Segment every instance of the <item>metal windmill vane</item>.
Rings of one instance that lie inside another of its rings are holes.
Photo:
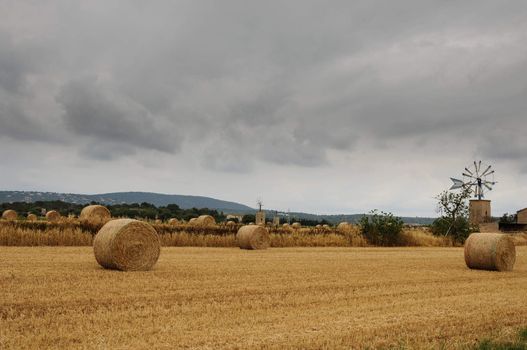
[[[478,162],[474,161],[473,164],[469,165],[462,174],[463,176],[463,180],[452,178],[453,184],[450,190],[460,189],[462,188],[467,190],[474,194],[474,197],[480,200],[484,197],[486,192],[491,191],[493,187],[497,182],[493,180],[495,171],[493,170],[491,165],[485,165],[481,160]]]

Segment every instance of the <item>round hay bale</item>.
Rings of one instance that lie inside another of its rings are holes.
[[[233,221],[227,221],[226,224],[226,226],[234,226],[237,224]]]
[[[267,249],[270,244],[270,239],[268,231],[264,227],[257,225],[247,225],[242,227],[237,231],[236,237],[238,244],[241,249],[258,250],[263,249]]]
[[[294,229],[298,229],[301,228],[301,224],[299,222],[295,222],[290,226],[293,227]]]
[[[342,222],[337,225],[337,230],[341,231],[345,231],[345,230],[349,229],[350,225],[348,222]]]
[[[46,220],[50,222],[57,222],[61,217],[60,213],[54,210],[52,210],[46,213]]]
[[[94,238],[93,246],[95,257],[98,263],[104,268],[125,271],[150,270],[158,260],[160,252],[160,240],[156,231],[150,224],[142,221],[131,219],[118,219],[107,222],[99,231]]]
[[[329,230],[330,228],[330,226],[326,224],[325,224],[321,227],[324,229]]]
[[[27,221],[37,221],[38,217],[34,214],[31,214],[31,213],[27,215]]]
[[[322,229],[322,225],[318,224],[314,227],[317,229]]]
[[[162,224],[162,220],[158,219],[155,219],[154,223],[157,224]]]
[[[175,225],[179,224],[179,220],[175,218],[171,218],[170,220],[169,218],[168,224],[171,225]]]
[[[188,222],[189,224],[194,225],[196,222],[197,218],[191,218]]]
[[[514,243],[509,236],[499,233],[473,233],[466,240],[464,248],[464,256],[466,264],[469,268],[474,269],[505,271],[511,271],[514,265],[516,255]]]
[[[198,225],[203,226],[211,226],[216,224],[216,222],[213,216],[209,215],[202,215],[197,218],[196,219],[195,223]]]
[[[7,210],[5,210],[2,214],[2,219],[7,220],[17,220],[18,215],[17,215],[16,211],[9,209]]]
[[[288,223],[284,223],[282,226],[285,228],[289,227],[291,225]]]
[[[94,224],[96,225],[100,224],[104,224],[111,219],[111,214],[109,210],[105,206],[99,205],[90,205],[83,208],[80,214],[79,219],[81,223],[86,224]]]

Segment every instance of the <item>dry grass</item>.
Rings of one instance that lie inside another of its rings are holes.
[[[13,223],[0,220],[0,246],[31,246],[52,245],[83,246],[92,244],[92,237],[102,225],[80,225],[78,219],[62,218],[59,223],[50,223],[43,221],[34,222],[20,221]],[[271,247],[358,247],[369,246],[356,225],[350,225],[346,230],[303,228],[295,230],[283,227],[270,229]],[[239,226],[219,226],[203,227],[186,224],[171,225],[167,224],[153,224],[154,227],[159,234],[163,246],[229,247],[237,247],[235,235]],[[399,246],[446,247],[454,246],[450,238],[433,236],[426,227],[404,228],[399,240]],[[516,246],[527,245],[527,233],[517,233],[512,236]]]
[[[14,227],[10,225],[0,225],[0,246],[91,246],[93,237],[92,234],[85,232],[79,227],[69,227],[63,228],[54,225],[50,225],[44,230],[38,230],[27,228]]]
[[[410,227],[408,228],[404,228],[399,238],[399,244],[402,246],[415,246],[430,247],[453,246],[454,244],[450,237],[439,236],[435,236],[431,233],[429,229],[425,227]]]
[[[527,325],[525,290],[527,283],[527,247],[519,247],[516,267],[513,272],[470,271],[463,262],[463,248],[294,248],[245,251],[235,248],[164,248],[154,271],[127,273],[105,270],[97,265],[90,247],[0,247],[0,279],[2,287],[0,302],[0,349],[56,348],[61,349],[171,349],[176,348],[277,349],[287,348],[310,349],[387,348],[436,348],[453,349],[470,347],[483,338],[504,340],[517,336],[517,331]]]

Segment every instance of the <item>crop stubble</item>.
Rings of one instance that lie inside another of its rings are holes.
[[[164,248],[154,271],[126,273],[104,270],[98,266],[89,247],[0,247],[0,348],[148,348],[350,348],[402,346],[410,348],[436,347],[457,348],[467,346],[485,337],[503,339],[516,334],[517,329],[526,326],[527,247],[517,247],[517,262],[513,272],[470,271],[464,264],[462,248],[284,248],[250,252],[232,248]]]

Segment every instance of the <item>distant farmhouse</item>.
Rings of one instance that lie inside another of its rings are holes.
[[[235,219],[239,222],[242,222],[243,216],[245,215],[241,214],[227,214],[226,216],[226,220],[231,220]]]
[[[525,208],[518,211],[517,212],[517,223],[520,224],[526,224],[527,226],[527,208]]]

